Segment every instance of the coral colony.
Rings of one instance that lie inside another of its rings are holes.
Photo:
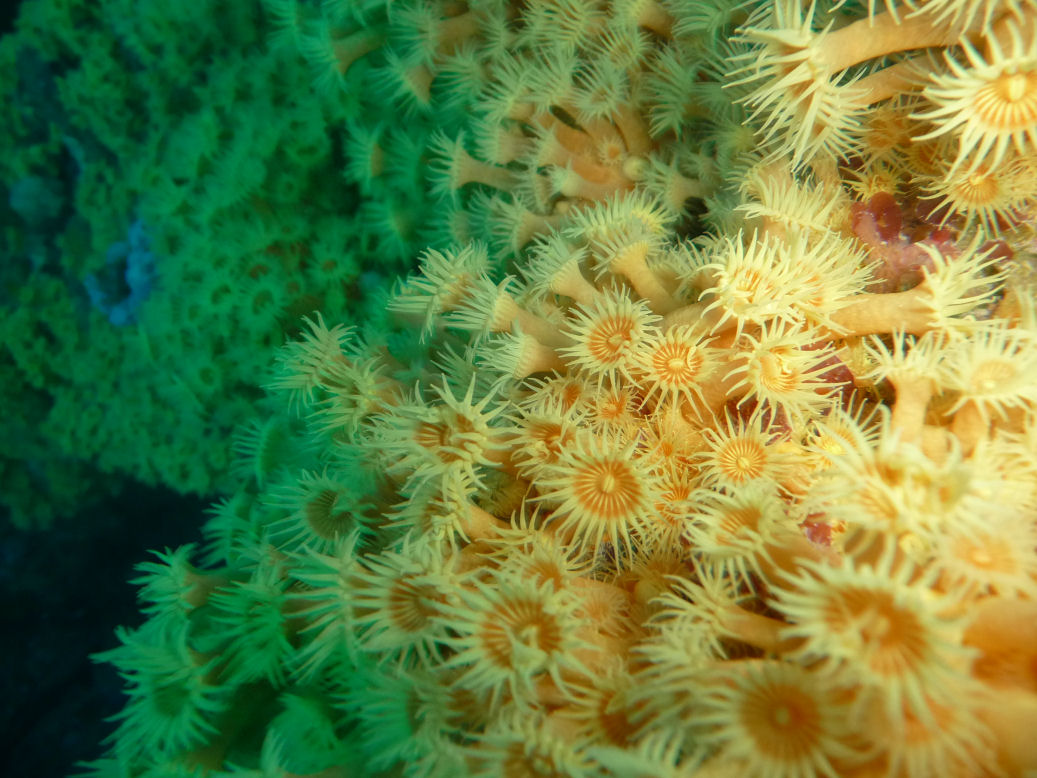
[[[272,357],[271,404],[235,438],[237,486],[215,505],[198,544],[155,554],[136,578],[146,622],[102,656],[126,678],[127,699],[105,757],[85,768],[94,778],[227,776],[599,778],[1034,777],[1037,772],[1037,11],[1034,0],[917,0],[883,3],[713,0],[266,1],[268,53],[304,61],[315,88],[295,99],[348,106],[339,170],[361,192],[368,266],[423,242],[418,269],[398,281],[369,318],[318,312]],[[408,211],[403,193],[420,171],[428,213]],[[393,108],[362,111],[373,95]]]

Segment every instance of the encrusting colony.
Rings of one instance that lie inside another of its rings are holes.
[[[110,758],[94,765],[96,775],[549,776],[965,777],[1034,775],[1037,753],[1037,313],[1033,274],[1037,155],[1037,10],[1029,0],[935,0],[863,11],[780,0],[750,8],[731,41],[689,53],[681,4],[549,2],[404,7],[400,15],[438,12],[438,35],[455,30],[450,60],[476,55],[490,17],[519,70],[538,67],[545,90],[551,63],[531,56],[524,32],[572,24],[574,71],[545,98],[506,91],[503,69],[479,92],[511,107],[473,119],[500,148],[556,148],[557,157],[477,154],[442,138],[438,185],[463,215],[518,213],[522,227],[428,249],[387,305],[414,333],[389,340],[312,316],[303,337],[283,350],[271,387],[293,411],[240,441],[250,482],[214,509],[197,569],[190,548],[167,552],[141,569],[147,623],[105,656],[127,675],[131,695]],[[688,139],[633,83],[671,56],[706,60],[688,98],[700,110],[731,95],[724,114]],[[605,46],[617,29],[645,45],[608,77],[625,81],[613,106],[579,116],[580,82],[596,72],[580,52]],[[715,170],[681,192],[654,185],[660,150],[689,147]],[[599,129],[621,140],[623,165],[595,167],[574,150],[597,144]],[[745,109],[763,145],[723,146],[718,130]],[[706,231],[692,238],[684,198],[704,199]],[[725,92],[704,76],[727,57],[736,63]],[[417,71],[433,74],[443,61],[434,45]]]
[[[84,512],[101,497],[115,493],[129,480],[208,496],[232,491],[230,438],[235,427],[252,417],[261,395],[255,384],[277,347],[298,334],[300,317],[318,307],[328,318],[357,314],[364,277],[392,259],[364,260],[352,212],[361,195],[335,168],[342,155],[335,134],[343,130],[350,109],[306,99],[312,87],[306,64],[270,51],[260,0],[95,0],[27,0],[21,3],[15,31],[0,37],[0,238],[4,259],[0,267],[0,512],[20,528],[43,531],[57,520]]]

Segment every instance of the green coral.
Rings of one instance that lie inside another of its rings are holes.
[[[297,57],[268,52],[262,7],[252,2],[180,2],[109,0],[96,4],[35,0],[24,5],[17,32],[0,43],[0,99],[6,119],[0,139],[0,179],[11,203],[0,210],[5,261],[0,277],[0,372],[13,390],[5,415],[0,465],[4,500],[20,525],[44,525],[98,489],[112,488],[124,477],[206,495],[226,489],[230,431],[247,418],[271,350],[297,329],[298,317],[317,308],[341,312],[356,305],[361,266],[356,226],[357,191],[336,170],[345,115],[308,99],[311,75]],[[106,256],[136,222],[142,223],[157,261],[152,289],[127,326],[113,326],[87,295],[88,278],[122,273],[106,266]]]

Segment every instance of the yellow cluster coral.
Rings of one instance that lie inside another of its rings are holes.
[[[1030,0],[1019,1],[887,3],[887,9],[860,19],[835,15],[823,21],[817,3],[806,5],[796,0],[777,0],[760,6],[738,35],[751,48],[739,57],[742,66],[734,82],[748,90],[742,98],[775,154],[790,157],[793,164],[827,165],[853,158],[862,169],[863,188],[918,187],[946,221],[954,213],[995,230],[1033,211],[1037,135],[1037,6]]]
[[[627,156],[639,122],[654,142],[680,145],[678,126],[627,91],[602,115],[582,113],[569,75],[559,96],[531,47],[534,34],[563,36],[590,50],[624,18],[653,43],[652,66],[693,56],[659,39],[710,26],[687,3],[539,1],[501,11],[500,36],[516,36],[515,79],[496,61],[483,87],[517,112],[485,110],[478,155],[448,135],[439,136],[435,174],[444,195],[508,190],[527,230],[508,244],[515,261],[480,240],[430,248],[387,305],[412,325],[413,339],[365,337],[315,316],[301,340],[284,348],[273,389],[286,393],[306,425],[280,466],[220,506],[208,526],[209,559],[227,563],[232,584],[213,582],[216,631],[201,658],[218,663],[228,710],[241,684],[264,682],[278,712],[265,725],[261,765],[299,774],[596,778],[666,776],[977,778],[1037,775],[1037,373],[1032,239],[1034,132],[1021,118],[1037,103],[1033,2],[930,1],[862,15],[784,0],[758,5],[732,45],[738,68],[727,78],[713,63],[687,91],[707,106],[714,77],[750,108],[764,148],[727,157],[719,142],[701,145],[732,181],[707,201],[714,232],[690,238],[681,205],[693,186],[674,199],[633,163],[607,169],[587,155],[610,132],[619,132]],[[415,83],[433,83],[476,33],[487,36],[489,3],[448,8],[429,26],[428,5],[401,8],[426,56],[407,70]],[[973,206],[946,197],[933,183],[985,171],[1016,179],[1011,207]],[[246,747],[232,728],[164,760],[221,769]],[[291,745],[302,724],[334,736]],[[543,104],[503,99],[533,84]],[[246,448],[256,463],[268,457],[257,434]],[[729,21],[734,9],[716,2],[712,14]]]
[[[538,243],[523,280],[492,281],[480,246],[426,254],[421,272],[403,284],[391,307],[420,321],[449,359],[440,376],[416,392],[382,383],[382,401],[366,409],[343,447],[385,477],[382,527],[397,539],[354,548],[340,563],[356,567],[357,648],[416,675],[412,694],[430,685],[452,695],[451,715],[409,745],[429,761],[455,753],[475,775],[496,775],[519,762],[528,775],[594,775],[613,764],[639,765],[615,774],[691,774],[690,754],[703,775],[1022,775],[1037,764],[1021,734],[1037,723],[1036,648],[1022,648],[1003,614],[1011,607],[1025,621],[1037,613],[1037,451],[1033,410],[1037,329],[1030,317],[979,314],[1004,300],[1004,274],[973,247],[947,257],[932,250],[933,269],[909,292],[870,294],[867,253],[833,223],[743,234],[693,245],[670,240],[665,212],[629,194],[574,210],[551,237]],[[312,379],[318,390],[311,417],[318,421],[358,391],[345,372],[378,372],[379,357],[334,351],[285,376],[285,384]],[[318,322],[313,339],[335,340]]]

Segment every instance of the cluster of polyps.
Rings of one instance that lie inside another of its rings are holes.
[[[1032,0],[929,0],[822,31],[798,2],[774,2],[754,15],[742,32],[744,99],[774,150],[766,166],[746,156],[737,163],[744,201],[725,215],[721,200],[710,201],[712,223],[742,226],[690,244],[677,238],[675,220],[685,196],[704,194],[681,174],[660,187],[636,143],[681,136],[687,115],[657,97],[711,97],[708,73],[685,84],[677,75],[689,58],[677,33],[693,12],[672,3],[674,40],[649,57],[653,76],[599,91],[601,71],[556,72],[528,50],[537,33],[558,29],[558,48],[599,49],[603,40],[639,57],[671,32],[657,4],[535,1],[515,10],[501,3],[417,4],[398,10],[417,61],[398,60],[398,82],[430,97],[438,74],[463,71],[475,41],[512,40],[522,53],[470,73],[489,78],[472,131],[476,151],[454,136],[436,135],[435,187],[444,195],[510,190],[517,277],[504,276],[480,243],[425,252],[420,272],[401,285],[391,308],[415,320],[432,358],[403,364],[318,319],[284,354],[278,386],[292,391],[311,424],[301,471],[257,467],[267,478],[221,506],[208,529],[229,570],[198,585],[181,552],[154,567],[145,595],[153,622],[179,638],[160,676],[144,630],[116,653],[138,683],[121,740],[125,749],[187,752],[192,764],[237,764],[233,722],[265,727],[261,765],[297,773],[362,771],[413,776],[1025,776],[1037,768],[1029,734],[1037,729],[1037,433],[1037,318],[1021,257],[1013,264],[983,247],[1003,227],[1023,230],[1032,170]],[[257,464],[278,459],[286,428],[258,427],[247,449]],[[338,37],[325,64],[344,70],[373,39]],[[913,214],[893,229],[875,194]],[[898,53],[945,46],[944,64]],[[237,718],[232,712],[258,693],[264,705]],[[857,66],[901,57],[867,76]],[[853,211],[850,191],[870,204]],[[920,125],[929,138],[905,140]]]
[[[416,389],[395,380],[389,360],[316,323],[307,340],[286,350],[283,385],[297,389],[326,438],[328,416],[344,405],[357,410],[334,434],[334,461],[358,462],[381,475],[360,521],[364,532],[323,557],[355,591],[352,651],[389,662],[413,682],[405,703],[423,709],[448,699],[446,710],[413,718],[407,741],[373,757],[387,764],[405,753],[430,774],[462,765],[474,775],[498,774],[503,765],[522,764],[529,774],[602,775],[625,764],[645,775],[677,770],[761,775],[1020,775],[1035,764],[1021,735],[1037,711],[1032,645],[1012,614],[1037,614],[1037,445],[1034,430],[1035,321],[1019,297],[1026,291],[973,243],[942,253],[933,246],[920,284],[904,292],[869,293],[872,266],[865,245],[848,237],[846,193],[812,193],[790,179],[744,207],[759,229],[691,244],[673,239],[668,211],[644,195],[627,194],[571,211],[557,230],[535,244],[518,278],[494,276],[485,250],[477,244],[426,253],[420,271],[401,285],[390,307],[416,321],[434,356]],[[374,669],[349,710],[376,730],[361,700],[387,705],[388,681]],[[305,595],[315,614],[322,595],[319,589]]]

